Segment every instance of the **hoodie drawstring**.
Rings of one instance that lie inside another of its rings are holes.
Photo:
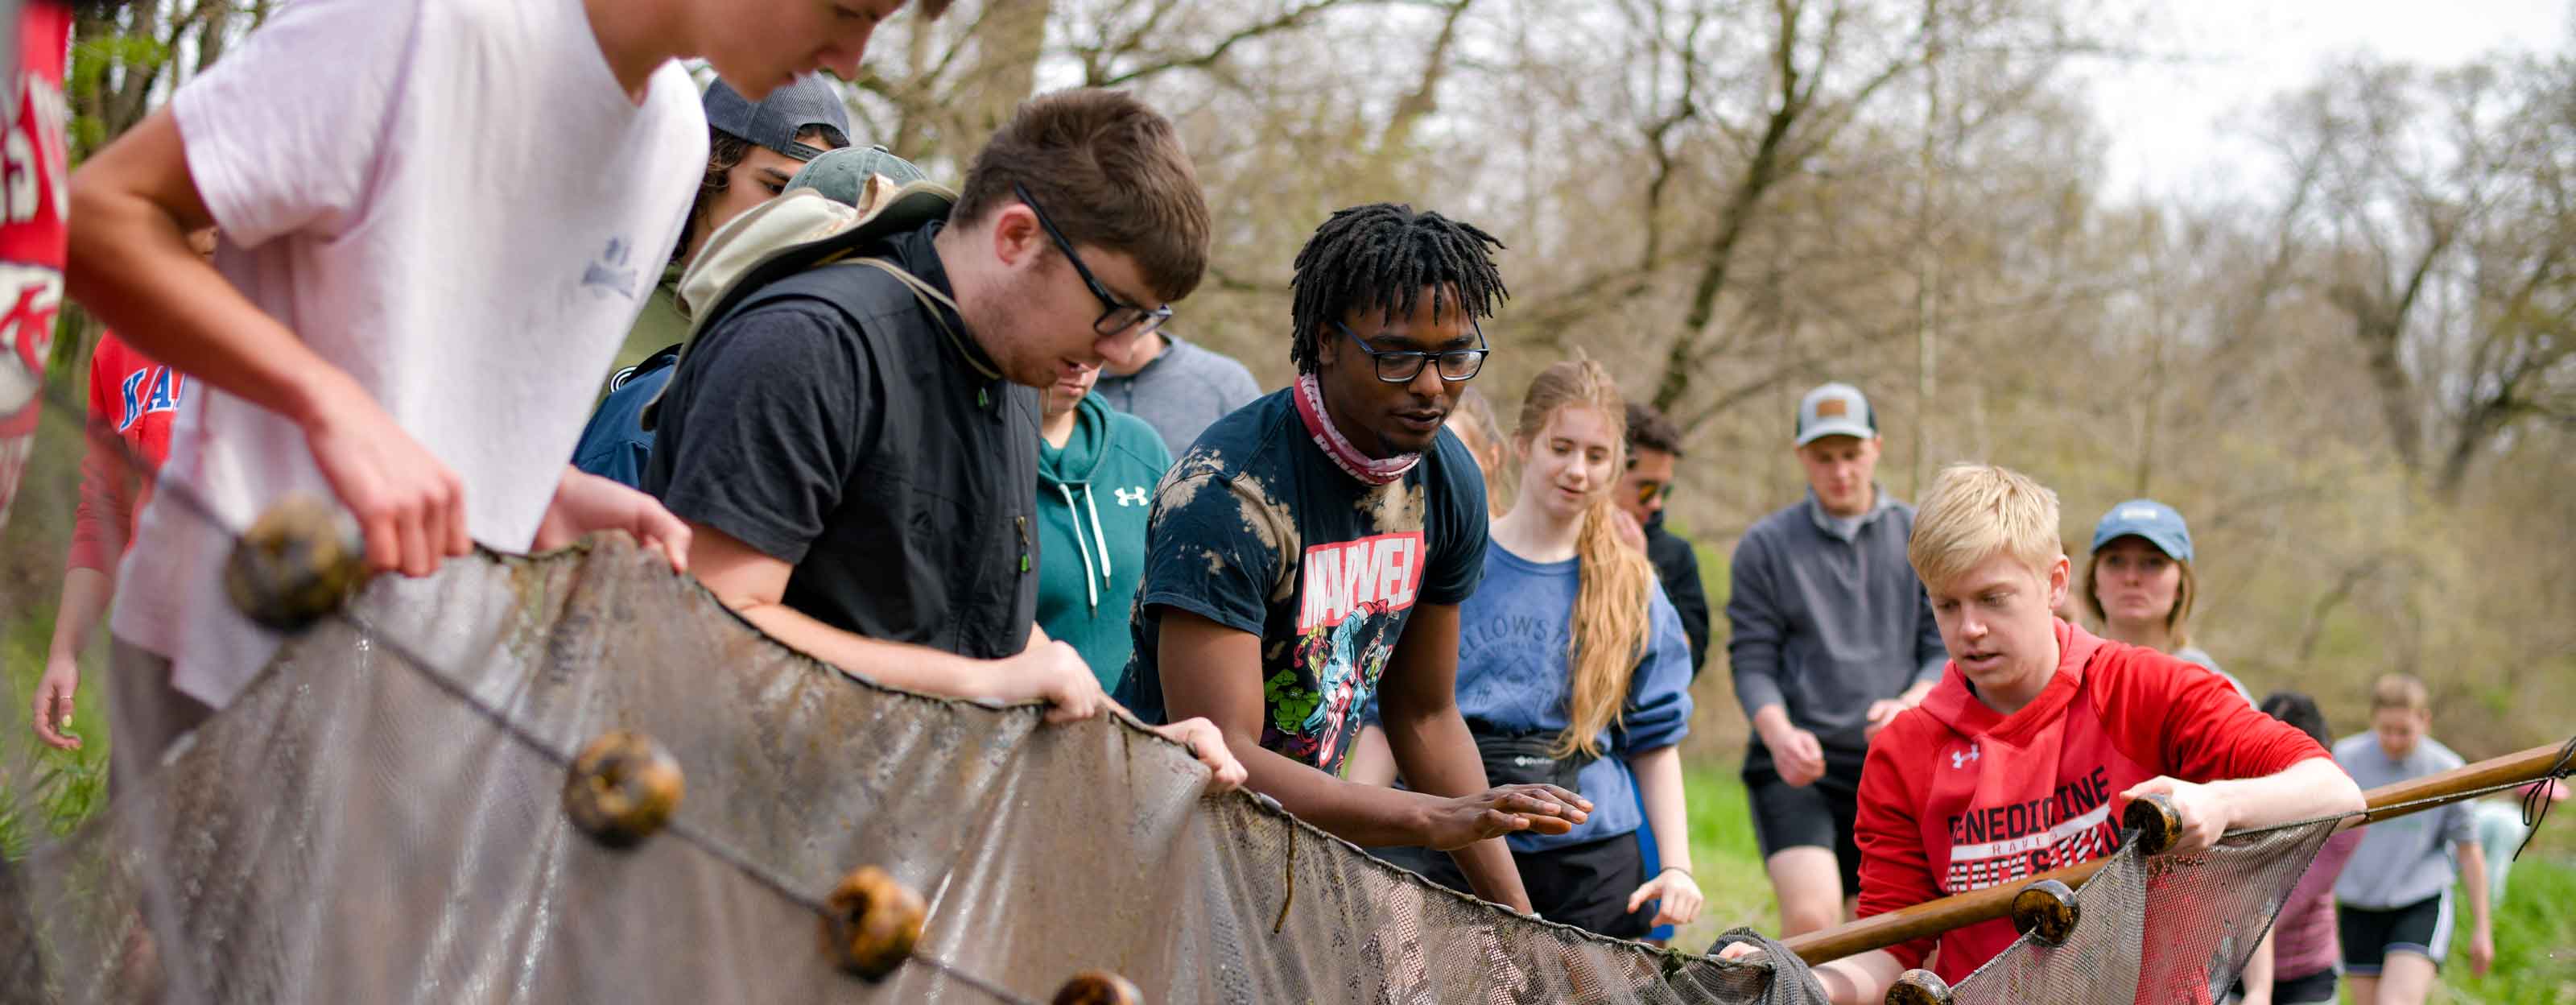
[[[1075,546],[1085,565],[1085,580],[1090,610],[1096,614],[1098,608],[1099,586],[1106,582],[1111,573],[1109,553],[1090,486],[1085,483],[1081,506],[1088,511],[1092,537],[1090,542],[1084,541],[1081,519],[1074,520],[1071,527],[1075,540]],[[1076,507],[1076,502],[1069,486],[1059,482],[1057,486],[1070,511]],[[1099,563],[1096,570],[1092,560],[1095,546],[1098,552]]]

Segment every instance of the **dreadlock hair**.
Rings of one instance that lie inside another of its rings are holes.
[[[1508,294],[1489,251],[1505,246],[1480,228],[1430,212],[1416,212],[1408,205],[1377,203],[1338,210],[1320,226],[1294,260],[1291,360],[1301,374],[1316,370],[1318,341],[1325,326],[1354,310],[1376,307],[1390,317],[1412,312],[1424,288],[1431,288],[1435,321],[1444,309],[1464,310],[1472,317],[1490,317]]]

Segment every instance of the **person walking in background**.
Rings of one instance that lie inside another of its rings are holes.
[[[1854,838],[1861,769],[1871,738],[1899,712],[1916,704],[1938,679],[1944,658],[1939,631],[1905,551],[1916,513],[1874,482],[1881,444],[1874,413],[1859,389],[1829,382],[1803,396],[1796,418],[1794,449],[1810,487],[1805,500],[1763,518],[1746,531],[1733,556],[1729,648],[1735,695],[1754,728],[1742,772],[1749,791],[1756,833],[1780,906],[1784,936],[1828,928],[1847,915],[1859,882],[1860,853]]]
[[[1037,622],[1047,635],[1074,647],[1106,692],[1115,689],[1132,653],[1131,608],[1142,577],[1152,492],[1172,463],[1159,435],[1140,419],[1109,408],[1091,389],[1102,371],[1097,366],[1076,369],[1042,391],[1037,504],[1039,543]]]
[[[2238,982],[2236,1002],[2246,1005],[2310,1005],[2337,1002],[2340,954],[2333,889],[2363,837],[2361,829],[2342,830],[2328,838],[2286,899],[2267,936],[2248,961]],[[2310,696],[2296,692],[2274,692],[2263,699],[2258,709],[2303,731],[2322,746],[2333,742],[2324,716]]]
[[[1140,417],[1159,432],[1171,454],[1184,454],[1209,425],[1262,395],[1259,386],[1242,362],[1191,343],[1166,330],[1158,330],[1139,340],[1125,357],[1109,360],[1095,390],[1115,409]]]
[[[2430,810],[2375,822],[2361,829],[2364,836],[2334,888],[2345,968],[2356,1005],[2422,1005],[2450,948],[2455,920],[2452,887],[2455,876],[2468,902],[2471,924],[2469,949],[2472,971],[2484,975],[2495,953],[2484,852],[2477,838],[2473,812],[2466,803],[2453,803]],[[2371,694],[2371,729],[2335,743],[2335,760],[2364,788],[2374,788],[2462,767],[2465,760],[2428,734],[2433,715],[2427,686],[2411,675],[2388,673],[2375,682]]]
[[[2251,704],[2255,699],[2242,682],[2224,672],[2206,652],[2190,644],[2189,623],[2199,589],[2193,571],[2194,545],[2188,528],[2178,511],[2156,500],[2140,498],[2116,504],[2096,524],[2081,590],[2086,606],[2102,626],[2105,638],[2156,649],[2218,674]]]
[[[1553,783],[1592,800],[1591,817],[1563,835],[1513,834],[1507,841],[1532,906],[1542,917],[1614,937],[1641,938],[1658,924],[1691,922],[1704,900],[1692,874],[1678,743],[1686,732],[1691,708],[1687,647],[1676,615],[1643,557],[1619,539],[1613,495],[1624,463],[1623,406],[1615,383],[1600,363],[1584,360],[1554,363],[1533,379],[1511,444],[1523,467],[1511,512],[1492,525],[1483,583],[1460,609],[1458,704],[1487,767],[1488,783]],[[1417,848],[1383,849],[1386,858],[1462,891],[1466,880],[1446,857]],[[1677,853],[1651,869],[1636,834],[1644,829]]]
[[[1710,611],[1693,543],[1669,531],[1665,525],[1666,509],[1677,475],[1677,462],[1682,456],[1680,430],[1652,406],[1633,402],[1626,404],[1626,436],[1628,459],[1613,500],[1640,530],[1643,549],[1656,571],[1664,592],[1680,617],[1689,646],[1693,678],[1704,668],[1710,639]]]

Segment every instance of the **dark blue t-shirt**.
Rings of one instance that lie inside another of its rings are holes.
[[[1293,387],[1256,400],[1210,426],[1159,483],[1148,533],[1146,568],[1132,624],[1136,650],[1115,697],[1149,722],[1167,722],[1157,653],[1162,610],[1173,607],[1260,637],[1265,714],[1261,746],[1328,772],[1341,772],[1361,716],[1416,604],[1458,605],[1476,591],[1488,541],[1482,472],[1464,446],[1444,428],[1416,467],[1388,485],[1368,486],[1337,467],[1310,436],[1294,405]],[[1216,672],[1209,667],[1174,667],[1172,673]]]

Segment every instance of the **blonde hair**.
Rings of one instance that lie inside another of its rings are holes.
[[[1935,589],[1958,578],[1996,554],[2008,554],[2044,577],[2063,553],[2059,533],[2059,503],[2054,492],[2019,472],[1989,464],[1954,464],[1942,469],[1921,501],[1908,546],[1908,560],[1925,586]]]
[[[2176,650],[2189,646],[2188,622],[2196,596],[2196,578],[2190,561],[2174,558],[2174,562],[2181,569],[2175,601],[2164,619],[2170,646]],[[2083,579],[2082,597],[2086,607],[2099,623],[2108,626],[2108,616],[2097,594],[2097,572],[2102,553],[2097,549],[2089,555]]]
[[[1573,672],[1567,710],[1569,724],[1551,752],[1564,758],[1579,750],[1587,756],[1600,757],[1599,732],[1624,718],[1624,703],[1639,655],[1648,642],[1653,569],[1643,554],[1622,542],[1617,531],[1614,478],[1596,487],[1576,543],[1579,581],[1567,657]],[[1579,358],[1552,364],[1534,378],[1520,411],[1516,438],[1525,444],[1541,435],[1556,412],[1575,405],[1593,408],[1612,429],[1612,472],[1624,469],[1626,409],[1615,381],[1598,362]]]
[[[1453,434],[1459,435],[1477,461],[1485,483],[1489,518],[1502,516],[1508,509],[1510,497],[1505,485],[1508,474],[1501,460],[1507,441],[1487,399],[1471,387],[1462,392],[1450,420]]]
[[[2396,709],[2414,712],[2430,712],[2429,690],[2423,681],[2411,675],[2400,673],[2390,673],[2382,676],[2375,682],[2372,691],[2371,711],[2375,713],[2387,709]]]

